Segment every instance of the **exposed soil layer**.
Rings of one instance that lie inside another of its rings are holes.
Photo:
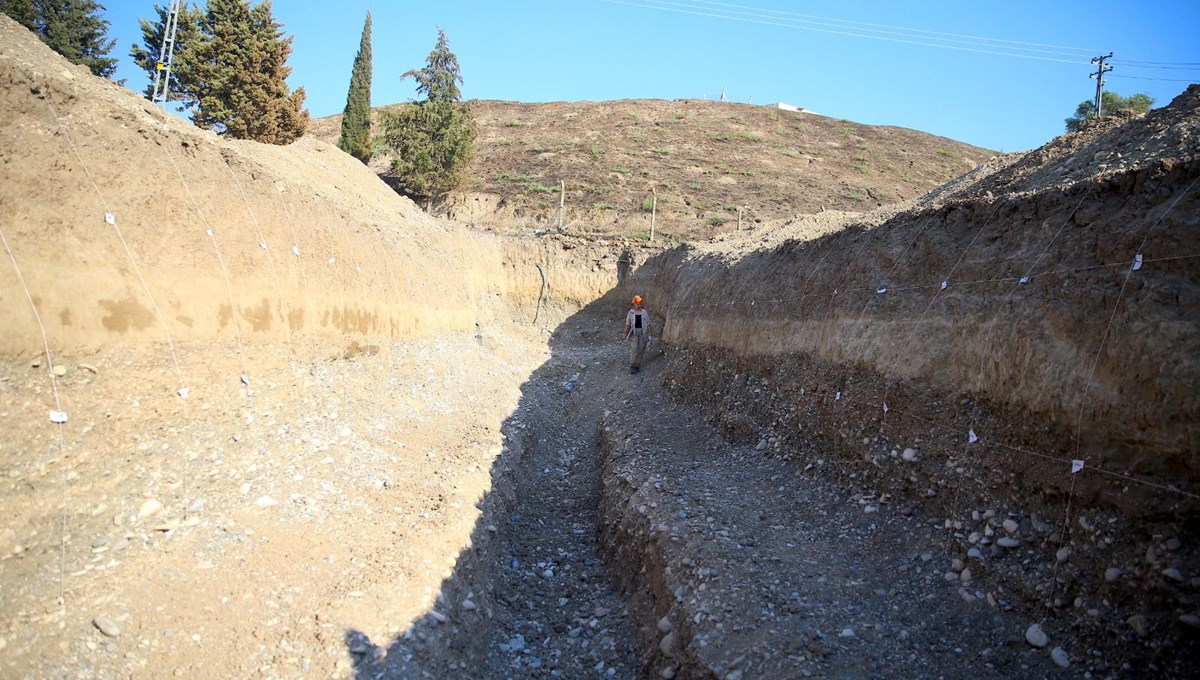
[[[1029,154],[994,158],[933,191],[864,215],[827,210],[664,251],[623,238],[477,231],[428,216],[352,158],[313,138],[282,148],[221,140],[162,113],[133,93],[69,65],[5,17],[0,17],[0,260],[0,675],[7,677],[720,677],[1190,677],[1199,659],[1197,494],[1200,352],[1198,86],[1143,118],[1102,121]],[[645,295],[658,342],[642,373],[629,374],[619,328],[632,291]],[[670,103],[662,111],[685,125],[697,103]],[[766,143],[735,134],[706,148]]]

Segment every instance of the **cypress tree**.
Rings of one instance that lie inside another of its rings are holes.
[[[276,144],[287,144],[302,135],[307,127],[309,116],[303,105],[305,91],[300,87],[293,93],[285,81],[291,70],[286,64],[293,38],[284,38],[281,25],[274,20],[269,0],[251,8],[247,0],[209,0],[203,28],[207,36],[196,48],[194,68],[195,88],[197,104],[191,118],[198,126],[237,138]]]
[[[417,90],[424,98],[387,117],[385,138],[396,155],[390,167],[399,185],[407,192],[420,197],[442,196],[456,188],[460,182],[476,135],[476,129],[469,110],[459,102],[461,95],[457,84],[462,81],[457,58],[449,49],[444,32],[439,29],[439,38],[435,48],[428,57],[425,68],[407,71],[401,79],[411,77],[417,82]]]
[[[370,96],[372,73],[371,34],[371,15],[368,10],[358,52],[354,61],[347,99],[341,123],[341,132],[337,146],[364,163],[369,163],[371,152],[370,132],[371,128],[371,109]]]

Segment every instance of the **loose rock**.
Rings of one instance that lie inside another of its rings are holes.
[[[1070,660],[1066,651],[1061,647],[1055,647],[1051,653],[1051,658],[1056,665],[1064,669],[1070,667]]]
[[[153,515],[162,510],[163,506],[157,499],[148,499],[143,503],[138,512],[139,519],[144,519]]]
[[[1025,636],[1028,643],[1033,646],[1039,648],[1045,647],[1049,640],[1047,636],[1038,623],[1033,623],[1027,630]]]
[[[108,637],[118,637],[123,633],[123,629],[117,621],[106,615],[101,615],[92,620],[93,625],[103,634]]]

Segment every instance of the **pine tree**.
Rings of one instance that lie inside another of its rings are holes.
[[[16,21],[26,28],[37,33],[38,28],[36,23],[37,13],[33,0],[0,0],[0,12],[8,16]]]
[[[197,106],[191,118],[198,126],[237,138],[286,145],[303,134],[308,124],[308,111],[302,107],[306,93],[302,87],[292,93],[285,80],[292,70],[284,64],[291,52],[292,37],[284,38],[281,25],[274,20],[269,0],[253,7],[245,0],[209,0],[204,25],[207,37],[196,49],[193,75]]]
[[[457,84],[462,81],[457,58],[449,49],[444,32],[439,29],[439,39],[424,68],[406,72],[402,77],[416,79],[418,91],[424,98],[385,118],[385,139],[396,155],[390,167],[401,187],[411,194],[422,197],[442,196],[456,188],[460,183],[476,133],[475,125],[468,109],[459,102],[461,95]]]
[[[8,15],[35,33],[50,47],[73,63],[85,65],[97,76],[108,77],[115,72],[118,60],[107,56],[117,41],[109,40],[107,33],[109,22],[102,17],[103,6],[91,0],[0,0],[0,11]]]
[[[194,65],[196,60],[196,51],[206,38],[203,28],[205,13],[193,4],[181,3],[178,20],[169,82],[167,84],[168,98],[176,103],[178,110],[189,110],[198,104],[195,85]],[[143,19],[139,20],[144,46],[133,45],[130,50],[130,56],[138,66],[146,72],[148,79],[144,94],[148,100],[153,96],[154,78],[165,35],[169,7],[154,5],[153,9],[158,18],[153,22]]]
[[[368,10],[360,42],[359,50],[354,61],[347,99],[341,123],[341,132],[337,146],[361,161],[365,164],[369,162],[371,155],[371,146],[370,133],[372,61],[371,48],[371,15]]]

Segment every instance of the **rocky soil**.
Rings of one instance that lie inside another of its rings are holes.
[[[389,190],[369,169],[313,138],[282,149],[220,140],[157,111],[134,94],[68,65],[0,16],[0,237],[0,424],[0,677],[522,678],[999,677],[1190,678],[1200,658],[1200,542],[1196,437],[1198,380],[1198,87],[1142,119],[1104,121],[1029,154],[995,157],[961,178],[867,214],[829,210],[771,220],[666,251],[613,237],[602,220],[584,234],[482,232],[433,218]],[[643,372],[629,374],[619,330],[630,293],[645,294],[658,340]],[[766,148],[748,117],[711,148]],[[600,133],[563,157],[615,155]],[[676,125],[685,126],[704,106],[662,103]],[[650,117],[621,119],[623,133],[649,136]]]

